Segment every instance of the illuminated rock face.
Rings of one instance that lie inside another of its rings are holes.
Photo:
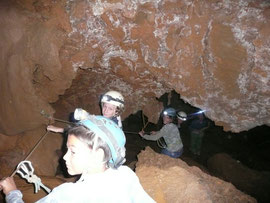
[[[138,162],[136,165],[136,173],[139,177],[141,183],[148,194],[158,202],[257,202],[255,199],[238,190],[230,183],[221,180],[205,173],[195,166],[191,167],[180,159],[169,158],[168,156],[155,153],[154,151],[147,147],[146,150],[141,152],[138,156]]]
[[[270,92],[270,25],[270,6],[268,1],[240,1],[236,0],[210,1],[158,1],[154,0],[144,1],[125,1],[121,0],[107,1],[102,0],[90,1],[83,0],[79,1],[39,1],[7,0],[1,2],[0,23],[3,32],[1,32],[0,89],[2,96],[0,107],[0,132],[10,135],[34,128],[48,122],[40,113],[53,114],[57,107],[58,116],[64,117],[76,107],[82,107],[93,113],[99,113],[98,99],[100,95],[110,89],[118,90],[124,95],[126,102],[124,117],[140,109],[153,121],[157,121],[162,106],[155,99],[173,89],[180,94],[182,99],[194,106],[207,110],[205,115],[227,130],[238,132],[263,124],[269,125]],[[53,109],[50,104],[56,102]]]

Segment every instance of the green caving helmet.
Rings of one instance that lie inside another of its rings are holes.
[[[119,128],[117,124],[116,125],[114,121],[103,116],[90,115],[89,113],[86,117],[86,111],[85,111],[81,109],[76,109],[74,113],[74,119],[79,120],[79,124],[83,125],[92,131],[99,137],[108,144],[109,147],[112,155],[112,157],[109,163],[113,168],[117,168],[123,164],[126,161],[125,156],[126,149],[125,148],[126,138],[124,133],[121,128]]]

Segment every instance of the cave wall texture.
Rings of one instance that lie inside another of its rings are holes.
[[[1,34],[0,49],[1,55],[0,66],[1,76],[0,131],[7,135],[14,135],[37,127],[49,122],[40,112],[53,115],[56,110],[50,105],[58,100],[58,107],[69,113],[79,105],[93,113],[99,113],[98,96],[111,88],[122,92],[126,100],[126,108],[123,118],[141,108],[151,121],[156,121],[162,106],[155,98],[173,89],[180,94],[184,101],[199,108],[207,110],[205,115],[227,131],[240,132],[263,124],[270,125],[270,56],[270,1],[254,0],[214,0],[210,1],[188,0],[130,0],[93,1],[81,0],[1,0],[0,5],[0,18]]]
[[[0,90],[1,94],[0,111],[0,176],[9,176],[16,166],[34,147],[38,140],[45,132],[45,126],[50,121],[41,113],[64,119],[77,107],[81,107],[94,114],[101,114],[98,104],[99,96],[110,89],[118,90],[125,96],[126,108],[122,118],[140,110],[152,121],[156,123],[163,105],[155,99],[173,90],[180,94],[182,99],[193,106],[206,110],[205,114],[219,126],[223,126],[225,131],[240,132],[265,124],[270,126],[270,2],[266,0],[212,0],[206,1],[192,0],[44,0],[0,0]],[[57,173],[58,160],[63,139],[58,135],[50,133],[31,157],[36,173],[40,175],[53,176]],[[195,188],[201,189],[201,176],[205,182],[212,181],[221,182],[195,170]],[[149,170],[144,168],[145,163],[151,163],[148,159],[143,163],[143,156],[151,152],[142,154],[137,173],[142,179]],[[146,190],[150,193],[161,195],[165,199],[171,194],[159,193],[162,188],[154,187],[158,179],[153,179],[153,185]],[[213,195],[210,199],[219,199],[217,191],[224,191],[222,187],[216,187],[212,183]],[[153,171],[161,174],[159,178],[163,181],[161,172],[170,173],[170,168],[166,171],[161,171],[157,165]],[[203,186],[206,191],[199,200],[207,200],[208,188]],[[224,183],[232,194],[239,194],[229,185]],[[224,202],[235,196],[224,194]],[[241,194],[242,202],[247,202],[247,196]],[[180,188],[185,188],[185,181],[180,182]],[[190,198],[193,198],[194,190],[190,190]],[[172,171],[184,170],[172,167]],[[248,202],[256,202],[252,198]],[[147,185],[147,180],[141,179]],[[179,181],[184,173],[181,172]]]

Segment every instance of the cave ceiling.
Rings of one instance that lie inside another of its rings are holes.
[[[67,114],[79,105],[94,114],[99,114],[98,98],[101,94],[111,89],[119,91],[124,95],[126,103],[123,119],[130,114],[142,109],[151,121],[156,121],[162,106],[156,99],[165,93],[174,90],[181,95],[181,99],[195,107],[206,110],[205,115],[227,131],[239,132],[261,125],[270,125],[270,1],[254,0],[214,0],[210,1],[190,0],[78,0],[74,1],[70,0],[1,0],[0,5],[0,25],[2,30],[0,45],[1,58],[0,63],[1,79],[0,132],[11,135],[32,129],[48,122],[41,112],[54,115],[56,107]]]

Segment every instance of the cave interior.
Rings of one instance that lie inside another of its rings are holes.
[[[1,0],[0,5],[0,80],[1,101],[0,106],[0,179],[14,173],[18,164],[26,158],[32,162],[36,172],[51,189],[65,182],[74,181],[78,177],[70,177],[67,173],[63,157],[66,139],[65,134],[55,133],[47,133],[46,128],[49,124],[65,127],[71,125],[70,116],[76,108],[82,108],[93,115],[100,115],[101,111],[99,102],[102,94],[110,90],[116,90],[123,94],[125,101],[125,109],[122,114],[123,130],[126,136],[126,164],[135,172],[146,192],[157,202],[256,202],[263,203],[270,202],[270,31],[270,2],[265,0],[251,0],[247,1],[229,0],[199,1],[199,0],[150,1],[64,0]],[[200,155],[193,155],[190,150],[190,133],[189,129],[192,119],[188,119],[181,126],[180,132],[184,147],[183,155],[176,160],[161,154],[161,149],[157,142],[143,140],[137,133],[143,129],[147,132],[161,129],[162,125],[160,114],[165,107],[171,107],[185,112],[189,115],[202,111],[211,125],[205,131]],[[14,178],[19,189],[23,191],[25,202],[33,202],[46,195],[44,191],[33,195],[33,186],[15,174]],[[4,200],[5,196],[1,194],[0,201]]]

